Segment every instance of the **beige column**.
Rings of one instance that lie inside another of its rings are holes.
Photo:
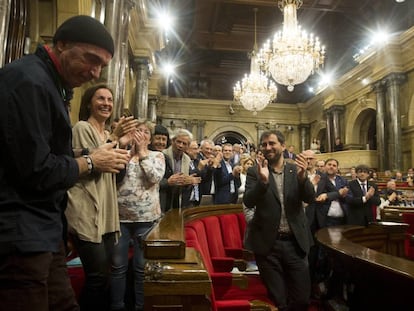
[[[149,118],[148,109],[148,88],[149,78],[150,72],[148,59],[143,57],[136,57],[133,62],[133,67],[136,72],[136,83],[134,101],[133,106],[134,106],[132,110],[135,117],[142,118]]]
[[[307,124],[301,124],[299,125],[300,135],[300,144],[301,144],[300,148],[302,148],[297,152],[309,149],[310,143],[310,126]]]
[[[326,152],[332,152],[333,150],[333,145],[332,128],[332,116],[331,112],[328,111],[324,111],[324,113],[326,117],[326,125],[327,141]]]
[[[159,99],[159,98],[155,96],[151,96],[148,101],[149,105],[149,109],[148,118],[151,122],[156,123],[157,117],[157,106]]]
[[[206,123],[206,121],[202,120],[198,120],[197,123],[197,138],[200,143],[204,138],[204,127]]]
[[[265,123],[258,123],[256,124],[257,134],[257,145],[259,149],[260,147],[260,138],[262,134],[266,129],[267,128]]]
[[[11,0],[0,0],[0,67],[3,67],[5,64],[6,46],[7,48],[8,32],[9,22],[10,12]]]
[[[128,66],[128,31],[130,10],[133,6],[134,2],[130,0],[105,0],[105,19],[104,23],[110,32],[114,39],[115,47],[115,51],[114,56],[107,69],[106,74],[106,78],[107,84],[114,90],[114,112],[111,118],[118,118],[122,115],[124,108],[124,104],[126,84],[126,70]]]
[[[385,143],[387,141],[386,136],[388,124],[389,123],[384,121],[386,116],[385,111],[385,99],[386,101],[385,95],[384,84],[381,80],[373,85],[373,89],[376,95],[376,133],[377,141],[376,139],[377,146],[378,166],[378,170],[381,171],[388,169],[388,166],[385,159],[388,159],[388,150]]]
[[[400,101],[400,85],[406,81],[406,75],[402,73],[392,73],[384,79],[387,94],[386,113],[387,120],[385,121],[389,124],[387,136],[388,134],[388,168],[392,170],[402,170],[402,160],[401,137],[401,124]]]
[[[330,146],[333,146],[333,144],[336,138],[339,137],[343,143],[342,132],[342,126],[340,117],[341,117],[345,109],[343,106],[336,105],[331,107],[327,110],[327,129],[329,134],[328,136],[330,144]],[[333,151],[333,148],[330,148],[329,151]]]

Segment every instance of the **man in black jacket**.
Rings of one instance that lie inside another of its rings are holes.
[[[348,183],[350,196],[346,197],[346,202],[348,206],[347,224],[365,226],[376,219],[376,215],[374,215],[374,211],[376,211],[376,207],[380,205],[381,201],[379,192],[376,184],[368,180],[369,174],[369,167],[366,165],[358,165],[356,168],[357,179],[353,180]]]
[[[270,297],[279,310],[307,310],[310,294],[310,278],[307,255],[313,242],[311,234],[303,208],[302,202],[313,202],[315,194],[313,186],[306,175],[307,167],[306,157],[302,154],[298,154],[294,164],[284,160],[283,153],[285,142],[283,134],[279,131],[269,131],[263,133],[260,139],[260,145],[265,157],[259,157],[257,165],[248,169],[246,183],[246,189],[243,201],[247,208],[255,209],[254,216],[248,226],[247,244],[251,246],[262,278],[267,288]]]
[[[93,171],[118,172],[127,164],[129,157],[126,150],[113,149],[116,143],[109,143],[90,154],[85,150],[76,152],[78,157],[74,158],[71,146],[72,133],[68,110],[68,105],[73,93],[72,89],[100,76],[101,69],[108,64],[114,54],[114,45],[110,34],[100,22],[88,16],[76,16],[64,22],[57,30],[53,39],[53,47],[41,46],[32,54],[5,66],[0,72],[0,267],[0,298],[2,310],[45,310],[56,311],[79,310],[68,278],[63,244],[64,212],[67,201],[66,191],[81,177],[93,173]]]

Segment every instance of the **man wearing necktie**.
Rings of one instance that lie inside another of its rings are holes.
[[[362,191],[365,196],[367,191],[366,188],[366,184],[364,181],[362,184],[361,182],[362,190]]]
[[[289,147],[285,149],[283,153],[283,157],[286,158],[293,160],[297,159],[296,158],[296,154],[294,153],[294,149],[295,149],[293,145],[290,145]]]
[[[349,192],[350,194],[346,199],[348,206],[347,224],[356,225],[367,226],[368,224],[376,219],[374,212],[381,202],[379,192],[376,184],[368,180],[369,174],[369,167],[365,165],[358,165],[356,168],[357,179],[353,180],[349,182]]]
[[[197,183],[184,187],[182,191],[182,207],[192,207],[200,205],[200,192],[199,185],[200,184]],[[186,152],[186,154],[191,158],[189,172],[190,176],[200,176],[200,172],[198,168],[199,160],[197,156],[199,152],[199,147],[197,141],[193,140],[190,144]]]

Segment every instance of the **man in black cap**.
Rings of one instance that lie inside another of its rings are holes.
[[[76,16],[65,21],[57,30],[53,39],[53,47],[39,46],[34,54],[28,55],[5,66],[0,72],[0,182],[0,298],[2,310],[47,310],[54,311],[79,310],[67,273],[66,267],[63,238],[66,234],[64,228],[64,212],[67,202],[66,191],[80,178],[95,172],[119,172],[128,162],[127,150],[113,149],[115,143],[108,144],[88,154],[88,150],[72,150],[71,146],[72,134],[68,108],[73,93],[72,88],[80,86],[86,82],[99,78],[102,68],[108,64],[114,54],[114,44],[111,36],[104,26],[93,18],[86,16]]]

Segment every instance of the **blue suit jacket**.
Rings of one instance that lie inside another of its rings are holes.
[[[231,172],[229,174],[224,160],[222,160],[220,168],[215,169],[214,176],[215,189],[214,204],[222,204],[237,203],[238,196],[238,192],[237,190],[241,183],[239,177],[235,177]],[[233,180],[235,189],[234,188],[234,193],[231,193],[231,186],[230,184]]]
[[[338,190],[344,187],[348,186],[348,181],[341,176],[335,176],[335,185],[333,185],[329,179],[329,177],[325,174],[318,184],[316,197],[317,196],[322,193],[327,193],[328,198],[325,202],[320,204],[316,203],[316,215],[318,223],[320,228],[326,227],[326,220],[329,209],[332,201],[338,200],[346,218],[347,210],[345,199],[346,199],[340,196]]]

